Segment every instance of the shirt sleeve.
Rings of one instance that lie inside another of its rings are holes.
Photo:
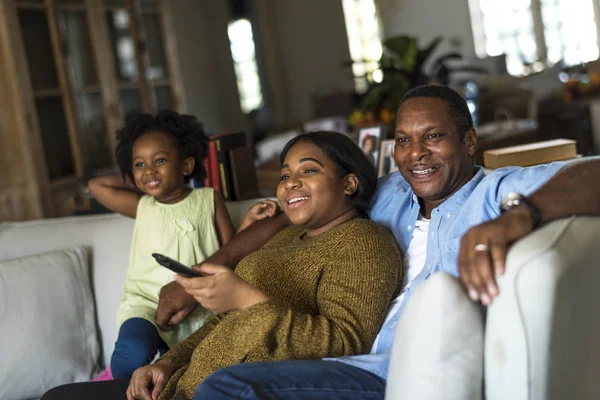
[[[495,184],[490,186],[494,191],[492,194],[495,204],[499,205],[502,199],[510,192],[517,192],[527,196],[531,195],[548,181],[569,163],[567,162],[552,162],[554,163],[540,165],[531,167],[510,167],[497,170],[491,173],[488,177],[495,180]]]

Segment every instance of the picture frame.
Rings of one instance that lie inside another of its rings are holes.
[[[395,139],[382,140],[379,153],[380,156],[378,168],[378,177],[384,176],[390,173],[398,171],[397,165],[394,159],[394,153]]]
[[[387,137],[387,127],[384,125],[376,125],[372,126],[361,127],[357,131],[358,140],[357,144],[363,151],[376,168],[378,167],[379,163],[380,145],[381,141]]]

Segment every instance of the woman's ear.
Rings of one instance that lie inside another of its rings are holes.
[[[344,188],[345,186],[344,194],[345,194],[350,196],[354,194],[358,189],[359,182],[357,176],[354,174],[349,174],[344,177]]]
[[[188,176],[193,172],[195,165],[195,160],[193,157],[189,157],[183,160],[183,172],[184,176]]]

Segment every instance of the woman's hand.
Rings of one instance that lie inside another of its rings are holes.
[[[135,370],[130,381],[130,383],[126,393],[128,400],[156,400],[166,385],[173,372],[173,366],[168,360],[160,360],[154,364],[141,367]],[[152,391],[150,394],[150,389],[152,386]]]
[[[242,310],[261,302],[270,300],[263,292],[248,283],[241,278],[232,270],[224,266],[206,263],[199,266],[195,266],[194,268],[207,276],[195,278],[186,278],[176,274],[175,280],[205,308],[215,313]]]
[[[280,208],[276,201],[266,199],[250,207],[245,216],[237,231],[237,233],[241,232],[249,226],[258,221],[267,218],[274,217],[280,212]]]

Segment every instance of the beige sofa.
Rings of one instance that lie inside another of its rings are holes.
[[[485,391],[487,399],[535,399],[600,398],[600,317],[597,312],[600,301],[596,286],[600,279],[600,246],[597,239],[600,235],[600,218],[574,218],[553,222],[516,244],[509,253],[506,276],[500,283],[502,294],[488,311],[484,351],[485,373]],[[101,353],[100,362],[103,366],[108,363],[117,334],[115,319],[118,301],[121,295],[128,263],[129,245],[133,227],[133,220],[117,215],[107,215],[0,224],[0,261],[84,244],[91,255],[91,277]],[[227,204],[235,223],[239,223],[246,210],[254,201]],[[27,370],[28,365],[14,365],[15,371]],[[436,398],[453,398],[447,393],[441,392]],[[19,341],[18,337],[2,337],[1,340]],[[396,398],[392,389],[388,394],[388,398]],[[388,383],[395,382],[397,377],[390,376]]]

